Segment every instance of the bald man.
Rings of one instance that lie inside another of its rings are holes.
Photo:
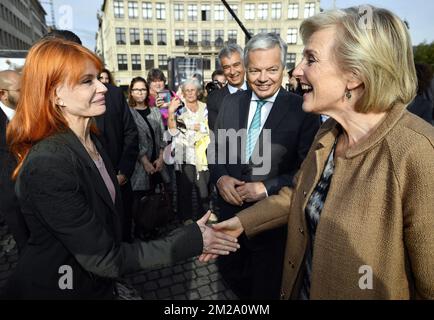
[[[22,250],[27,241],[28,235],[28,230],[23,217],[20,211],[17,199],[15,195],[14,187],[14,183],[11,179],[12,173],[16,165],[16,161],[9,151],[6,142],[6,127],[15,114],[15,110],[18,102],[20,91],[20,82],[21,78],[20,74],[15,71],[8,70],[6,71],[0,71],[0,166],[1,170],[0,177],[0,222],[5,221],[9,228],[18,246],[18,250]]]

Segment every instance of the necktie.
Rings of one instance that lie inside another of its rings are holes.
[[[246,145],[246,159],[249,160],[256,144],[258,138],[260,134],[261,122],[261,110],[263,106],[268,102],[264,100],[258,100],[256,110],[250,126],[248,132],[247,140]]]

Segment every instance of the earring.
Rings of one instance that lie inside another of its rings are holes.
[[[346,94],[346,98],[349,100],[351,100],[352,96],[351,91],[349,90],[347,90]]]
[[[62,107],[64,107],[64,104],[62,100],[58,99],[58,101],[56,105]]]

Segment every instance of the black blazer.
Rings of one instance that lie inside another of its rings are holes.
[[[138,154],[138,135],[136,125],[132,117],[128,106],[120,88],[107,84],[108,91],[105,96],[106,106],[106,111],[103,115],[95,117],[98,128],[101,134],[100,139],[114,167],[116,173],[120,172],[130,178],[134,170]]]
[[[1,170],[0,177],[0,219],[4,219],[10,230],[20,250],[25,246],[28,236],[28,230],[23,217],[20,211],[18,201],[15,195],[14,184],[11,178],[13,172],[17,164],[6,143],[6,129],[8,122],[7,117],[0,108],[0,166]]]
[[[202,253],[202,235],[196,223],[175,231],[163,240],[130,244],[121,242],[121,232],[120,219],[122,212],[119,188],[108,157],[95,136],[92,137],[104,161],[111,178],[116,188],[116,199],[114,204],[96,166],[74,133],[70,130],[65,133],[52,136],[40,142],[32,148],[21,169],[16,185],[17,194],[31,234],[28,243],[8,284],[6,293],[8,298],[35,299],[88,299],[113,298],[114,278],[148,268],[158,267]],[[73,289],[59,289],[59,281],[63,274],[59,273],[60,266],[71,266],[73,278]]]
[[[302,98],[281,88],[263,128],[271,130],[271,154],[268,174],[255,174],[253,169],[263,165],[254,165],[251,161],[247,163],[241,159],[241,141],[246,139],[246,133],[237,140],[236,146],[229,144],[229,139],[219,139],[218,129],[233,129],[238,130],[247,128],[249,110],[252,94],[251,90],[239,92],[225,96],[217,120],[214,132],[214,141],[211,146],[214,150],[214,164],[210,164],[211,182],[216,183],[221,176],[226,175],[248,182],[263,181],[269,195],[276,194],[282,187],[291,185],[293,177],[299,168],[309,149],[320,124],[319,116],[305,113],[302,109]],[[228,204],[219,195],[219,203],[222,218],[226,219],[243,209],[251,205],[246,203],[241,208]],[[229,150],[230,147],[237,151],[236,163],[230,164],[229,159],[230,153],[226,152],[226,164],[218,164],[219,150]],[[259,148],[260,155],[263,151],[261,143],[257,143],[255,148]],[[263,130],[257,141],[263,141]],[[208,149],[209,156],[213,158],[213,150]]]
[[[213,131],[218,114],[225,96],[230,94],[229,90],[227,86],[226,86],[222,88],[221,89],[212,91],[208,97],[207,100],[208,120],[208,124],[211,131]]]

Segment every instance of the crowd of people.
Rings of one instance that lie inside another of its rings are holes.
[[[388,10],[372,7],[374,28],[361,28],[357,7],[320,13],[303,21],[300,31],[305,47],[302,61],[289,72],[288,89],[282,87],[286,64],[287,44],[275,33],[260,33],[250,39],[243,50],[238,44],[228,44],[218,54],[221,70],[215,71],[205,87],[197,76],[188,79],[177,88],[169,88],[161,69],[151,69],[146,77],[133,77],[125,95],[96,55],[82,46],[79,38],[70,32],[57,30],[44,37],[30,49],[22,74],[12,71],[0,72],[1,124],[1,212],[16,240],[20,255],[18,265],[5,290],[4,297],[21,299],[62,298],[116,299],[120,297],[117,277],[195,256],[205,263],[216,257],[220,273],[240,299],[392,299],[434,298],[434,145],[432,75],[429,66],[414,63],[411,42],[405,23]],[[167,200],[180,227],[168,235],[149,234],[140,217],[151,213],[143,203],[163,191],[168,197],[158,199],[157,204]],[[59,268],[66,265],[74,271],[73,291],[59,287]],[[372,270],[372,287],[360,285],[360,268],[367,266]]]

